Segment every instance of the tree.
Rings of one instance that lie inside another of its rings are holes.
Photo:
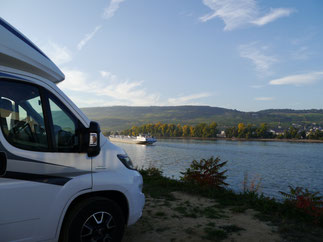
[[[256,133],[257,133],[257,137],[262,138],[269,138],[269,134],[267,124],[265,123],[261,123],[259,128],[257,128]]]
[[[131,129],[131,135],[134,136],[138,136],[139,134],[139,128],[137,126],[133,126]]]
[[[167,133],[168,125],[166,124],[162,124],[161,127],[161,135],[165,137],[169,135]]]
[[[217,127],[217,123],[216,122],[212,122],[210,125],[211,138],[212,137],[216,137],[216,136],[218,133]]]
[[[202,137],[212,137],[211,130],[209,125],[205,125],[202,130]]]
[[[182,134],[185,138],[186,137],[190,136],[190,126],[186,125],[185,124],[182,128]]]
[[[204,137],[203,134],[203,130],[207,125],[206,123],[203,123],[195,125],[195,131],[194,136],[197,137]]]
[[[174,136],[177,137],[181,137],[183,133],[183,132],[182,128],[180,124],[179,124],[175,127]]]
[[[195,137],[195,128],[192,126],[190,126],[190,137]]]
[[[239,138],[243,138],[245,135],[244,136],[245,129],[245,125],[243,123],[239,123],[238,126],[238,136]]]
[[[167,130],[167,135],[170,137],[174,137],[174,133],[175,129],[176,126],[173,124],[169,124]]]
[[[238,135],[238,131],[236,127],[230,127],[232,128],[228,128],[225,130],[226,136],[227,138],[231,138],[239,136]]]

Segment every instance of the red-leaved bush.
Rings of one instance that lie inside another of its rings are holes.
[[[211,186],[218,189],[222,186],[227,186],[228,184],[224,180],[228,177],[224,175],[227,171],[228,170],[220,171],[220,169],[228,162],[226,161],[221,163],[220,160],[221,161],[219,157],[215,158],[215,159],[212,157],[208,159],[202,159],[199,161],[193,160],[190,166],[186,171],[180,174],[184,175],[181,179],[186,182],[192,182],[201,185],[205,186],[206,185]]]
[[[290,190],[290,193],[280,192],[286,199],[285,202],[290,203],[302,211],[314,218],[314,221],[318,221],[319,219],[323,217],[323,203],[322,196],[318,196],[319,192],[311,192],[307,189],[303,189],[302,187],[298,187],[294,188],[291,186],[289,186]]]

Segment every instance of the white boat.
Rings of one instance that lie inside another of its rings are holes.
[[[109,137],[110,141],[117,142],[127,143],[136,144],[152,144],[156,142],[157,141],[154,137],[146,135],[131,136],[119,135],[110,135]]]

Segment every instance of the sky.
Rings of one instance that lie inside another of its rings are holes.
[[[108,106],[120,105],[139,106],[206,105],[248,111],[255,111],[274,108],[309,109],[323,109],[323,1],[319,0],[138,0],[68,0],[30,0],[26,1],[12,0],[1,0],[0,9],[0,16],[19,30],[48,55],[59,66],[67,79],[58,85],[79,107]]]

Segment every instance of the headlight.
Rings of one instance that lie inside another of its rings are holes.
[[[122,163],[128,168],[134,170],[135,170],[135,169],[131,160],[129,156],[125,154],[118,154],[117,156]]]

